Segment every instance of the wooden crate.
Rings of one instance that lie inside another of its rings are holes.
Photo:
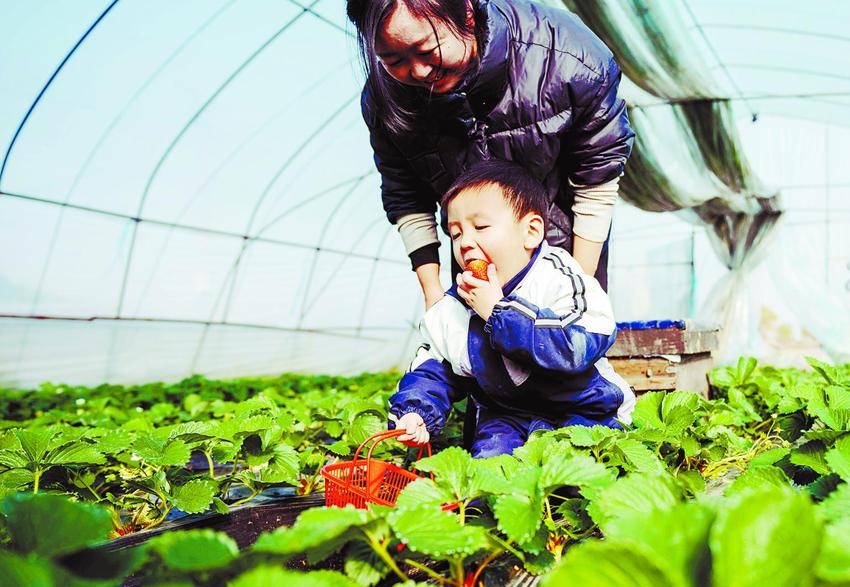
[[[606,354],[614,369],[639,393],[660,390],[682,390],[693,391],[708,397],[708,382],[707,375],[713,365],[712,352],[718,346],[718,327],[689,321],[654,321],[620,324],[616,342]]]

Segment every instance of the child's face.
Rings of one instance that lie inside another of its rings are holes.
[[[495,265],[500,280],[503,285],[527,265],[534,251],[540,244],[544,236],[543,221],[540,215],[531,212],[519,220],[503,195],[501,186],[486,183],[484,186],[463,190],[449,202],[447,216],[454,257],[463,268],[473,259],[482,259]]]

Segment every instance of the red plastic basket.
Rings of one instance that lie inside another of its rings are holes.
[[[374,449],[380,441],[404,434],[404,430],[397,429],[380,432],[366,439],[355,452],[353,460],[327,465],[321,471],[325,481],[326,506],[342,507],[351,504],[358,508],[365,508],[368,502],[386,506],[394,506],[398,495],[405,486],[421,477],[415,473],[408,471],[396,465],[371,458]],[[417,460],[422,456],[424,450],[431,456],[430,443],[420,448]],[[364,447],[371,442],[365,459],[358,459]],[[443,509],[452,509],[456,504],[450,504]]]

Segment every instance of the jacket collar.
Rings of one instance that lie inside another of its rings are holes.
[[[492,0],[481,0],[477,2],[478,8],[477,13],[484,17],[483,22],[484,26],[479,38],[479,64],[477,68],[470,76],[467,92],[474,109],[484,114],[488,114],[498,103],[506,91],[507,85],[507,73],[509,34],[508,24],[505,15]]]
[[[508,82],[507,70],[508,60],[509,26],[504,12],[498,8],[493,0],[472,0],[477,22],[481,23],[476,33],[479,51],[478,64],[456,88],[450,92],[432,96],[430,102],[434,110],[446,112],[468,103],[472,111],[481,117],[490,113],[500,101],[507,88]]]
[[[510,295],[515,288],[520,284],[535,263],[545,243],[545,240],[533,253],[527,265],[506,283],[502,286],[503,295],[506,296]]]

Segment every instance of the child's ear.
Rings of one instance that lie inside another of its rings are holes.
[[[545,236],[545,228],[543,219],[539,214],[531,212],[527,217],[526,226],[527,224],[527,232],[524,244],[525,248],[532,250],[536,249],[541,243]]]

